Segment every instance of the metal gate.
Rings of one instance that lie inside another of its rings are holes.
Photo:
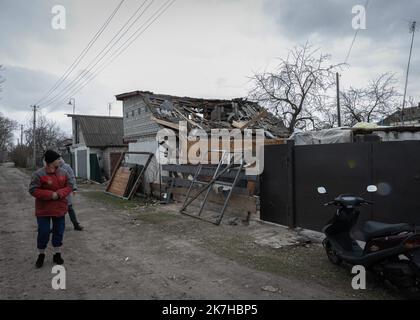
[[[279,224],[288,225],[290,224],[289,217],[290,210],[289,205],[290,203],[289,198],[292,193],[293,186],[291,184],[291,180],[288,174],[290,168],[288,160],[288,145],[269,145],[265,147],[264,159],[265,157],[264,170],[260,180],[261,182],[261,209],[260,218],[263,220],[274,222]]]
[[[373,196],[374,206],[373,215],[374,219],[386,222],[414,222],[420,225],[420,141],[405,141],[403,142],[392,142],[373,144],[373,178],[375,183],[378,187],[378,191]]]
[[[332,199],[339,194],[348,193],[358,194],[374,202],[373,206],[361,208],[360,222],[371,219],[392,223],[406,222],[420,224],[420,141],[402,141],[396,142],[351,143],[339,144],[296,146],[273,145],[265,147],[265,164],[261,188],[261,219],[291,226],[297,226],[315,230],[320,230],[333,214],[335,208],[326,208],[322,204]],[[374,184],[378,186],[378,193],[368,195],[365,191],[368,184]],[[326,195],[319,195],[316,190],[318,186],[325,186],[328,192]]]
[[[81,178],[88,179],[87,170],[87,164],[88,166],[87,159],[87,150],[78,150],[77,153],[77,176]]]

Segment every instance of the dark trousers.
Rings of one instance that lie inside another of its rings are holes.
[[[68,212],[70,219],[72,223],[75,227],[80,224],[79,223],[77,220],[76,215],[76,214],[74,210],[72,205],[69,205],[68,208]]]
[[[37,248],[42,250],[46,248],[50,239],[51,227],[51,221],[52,223],[52,243],[53,247],[61,247],[63,239],[65,227],[65,216],[61,217],[37,217],[38,229],[37,244]]]

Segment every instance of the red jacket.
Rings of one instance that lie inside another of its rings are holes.
[[[35,199],[35,215],[41,217],[60,217],[65,215],[68,210],[68,205],[66,197],[73,191],[72,181],[70,179],[67,172],[60,168],[53,170],[45,167],[36,171],[33,175],[29,188],[29,192]],[[59,195],[59,200],[53,200],[52,196],[55,191]]]

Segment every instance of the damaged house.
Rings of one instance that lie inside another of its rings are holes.
[[[242,133],[243,129],[263,129],[265,138],[264,144],[283,144],[288,135],[287,130],[281,120],[256,103],[243,99],[224,100],[220,99],[205,99],[156,94],[146,91],[134,91],[117,95],[116,99],[123,102],[123,126],[124,130],[123,139],[128,146],[130,152],[150,152],[160,157],[166,152],[158,151],[156,136],[159,130],[166,128],[178,133],[180,129],[179,122],[183,121],[188,125],[188,130],[201,129],[208,133],[213,129],[239,129]],[[200,214],[204,206],[203,203],[222,206],[222,211],[236,211],[243,215],[257,214],[258,200],[258,176],[248,176],[244,174],[244,164],[239,168],[231,167],[221,159],[220,165],[208,165],[204,166],[189,164],[171,164],[159,165],[156,156],[147,168],[144,179],[146,192],[162,194],[179,201],[191,202],[192,206],[201,203]],[[138,163],[143,165],[147,157],[139,155],[130,155],[130,162]],[[200,193],[197,198],[187,201],[192,195]],[[188,143],[188,148],[192,147],[193,143]],[[202,186],[207,188],[201,191]]]

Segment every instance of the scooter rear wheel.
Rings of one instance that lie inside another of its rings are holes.
[[[332,247],[331,243],[329,241],[325,241],[324,243],[324,247],[326,251],[327,256],[330,262],[336,265],[340,265],[341,264],[343,260],[338,256],[336,252]]]

